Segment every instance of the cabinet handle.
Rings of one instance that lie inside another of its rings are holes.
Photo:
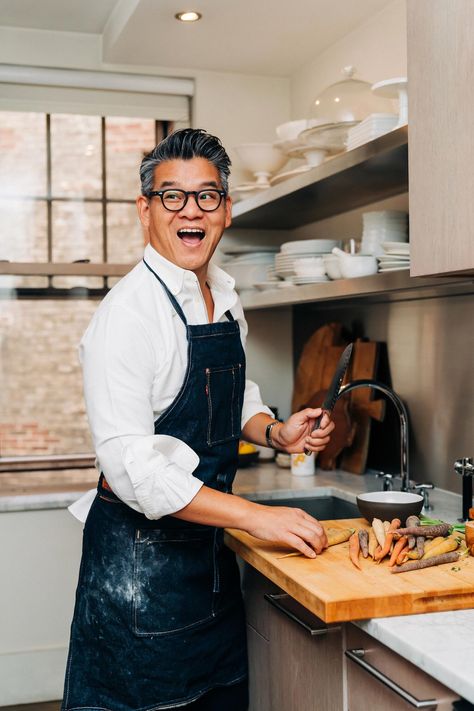
[[[308,619],[304,619],[296,612],[295,607],[300,607],[304,610],[302,606],[289,595],[285,593],[279,594],[269,594],[265,593],[264,598],[272,605],[288,617],[301,626],[313,636],[320,635],[324,635],[331,631],[340,629],[340,627],[333,626],[329,627],[321,620],[308,611]]]
[[[415,708],[420,709],[426,708],[433,709],[437,709],[440,701],[433,699],[420,700],[401,687],[371,664],[364,660],[365,650],[361,648],[345,650],[345,655],[351,660],[361,667],[367,672],[398,695]]]

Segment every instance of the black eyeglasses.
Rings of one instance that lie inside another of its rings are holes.
[[[183,209],[187,203],[190,195],[194,195],[197,204],[200,209],[207,212],[214,211],[218,209],[223,199],[226,195],[226,191],[214,189],[206,189],[198,191],[186,191],[179,189],[168,189],[166,190],[152,191],[145,194],[149,198],[159,196],[165,209],[169,211],[179,211]]]

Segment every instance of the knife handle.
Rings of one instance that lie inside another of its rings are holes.
[[[312,429],[312,432],[319,428],[324,415],[327,411],[323,410],[320,416],[317,417],[315,421],[314,425]],[[311,451],[305,448],[303,453],[307,456],[308,456],[313,453]]]

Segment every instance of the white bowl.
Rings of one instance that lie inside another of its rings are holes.
[[[268,176],[279,171],[284,166],[288,159],[280,150],[270,143],[248,143],[233,147],[245,169],[253,173],[259,178],[262,174]]]
[[[308,119],[301,119],[299,120],[295,120],[284,123],[276,127],[276,132],[279,139],[283,141],[290,141],[296,139],[301,131],[305,130],[308,126]]]
[[[324,255],[323,260],[326,272],[329,277],[334,280],[342,278],[341,270],[339,263],[339,258],[335,255],[329,254],[331,255]]]
[[[247,264],[240,264],[227,264],[223,265],[225,272],[235,279],[235,289],[238,291],[242,291],[248,289],[253,289],[256,283],[267,281],[267,274],[268,264],[264,263],[251,265]]]
[[[369,255],[348,255],[344,258],[340,258],[339,263],[341,274],[343,278],[351,278],[371,275],[377,273],[378,267],[376,257]]]

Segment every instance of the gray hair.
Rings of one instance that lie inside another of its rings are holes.
[[[222,187],[227,193],[231,161],[219,138],[212,135],[201,129],[184,128],[173,132],[164,139],[149,153],[143,158],[140,168],[141,191],[144,196],[153,190],[155,168],[163,162],[177,159],[188,160],[195,158],[205,158],[215,166],[218,171]]]

